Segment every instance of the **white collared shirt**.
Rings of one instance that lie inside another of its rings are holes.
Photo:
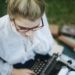
[[[48,24],[45,13],[43,16],[44,25],[46,25],[41,29],[36,31],[36,33],[33,40],[33,45],[30,41],[29,38],[25,37],[24,37],[18,33],[13,25],[11,25],[9,17],[9,15],[5,15],[4,17],[0,18],[0,57],[7,61],[7,63],[2,63],[4,62],[0,61],[0,68],[1,66],[0,71],[1,75],[10,75],[11,72],[13,67],[13,64],[19,63],[23,63],[22,64],[31,59],[34,59],[35,57],[35,53],[43,54],[47,54],[51,49],[53,45],[54,41],[49,29]],[[41,22],[40,23],[41,25]],[[6,68],[7,67],[9,68]]]

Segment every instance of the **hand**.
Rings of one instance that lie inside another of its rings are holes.
[[[28,69],[13,69],[12,73],[10,74],[13,75],[35,75],[37,74],[32,71]]]

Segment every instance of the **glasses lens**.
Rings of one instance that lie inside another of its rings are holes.
[[[34,31],[41,29],[43,27],[39,27],[37,28],[31,30]]]

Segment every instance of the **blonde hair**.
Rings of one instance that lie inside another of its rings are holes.
[[[10,19],[15,19],[16,17],[16,15],[18,15],[33,21],[41,17],[42,17],[43,14],[45,10],[45,4],[44,0],[7,0],[8,4],[8,11],[7,9]]]

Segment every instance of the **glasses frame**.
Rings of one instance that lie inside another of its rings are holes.
[[[41,17],[42,25],[43,26],[38,26],[31,28],[27,28],[23,27],[22,31],[23,30],[26,32],[31,31],[35,31],[40,29],[44,27],[44,23],[42,18]],[[17,26],[20,26],[16,24],[15,19],[13,21],[17,31],[20,31],[22,29],[17,29]]]

